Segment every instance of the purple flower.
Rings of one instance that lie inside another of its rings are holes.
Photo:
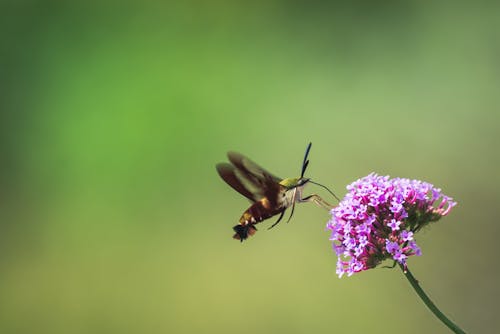
[[[392,230],[392,231],[396,231],[400,230],[399,224],[400,226],[401,222],[394,219],[391,219],[391,222],[387,224]]]
[[[416,243],[415,241],[410,241],[409,243],[409,247],[413,252],[414,255],[421,256],[422,253],[420,248]]]
[[[386,248],[387,252],[391,254],[395,254],[398,250],[399,252],[399,244],[396,242],[388,241],[390,240],[386,239]]]
[[[347,187],[348,192],[339,205],[331,210],[332,217],[326,227],[331,230],[331,239],[338,258],[337,265],[337,273],[341,278],[345,273],[348,277],[357,272],[373,268],[386,259],[392,259],[405,266],[408,257],[414,255],[421,256],[421,251],[414,239],[414,234],[431,222],[437,221],[443,216],[447,215],[456,204],[451,198],[442,194],[441,190],[428,183],[422,181],[399,178],[390,179],[389,176],[381,176],[373,173],[354,182]]]
[[[403,253],[404,252],[398,251],[393,255],[393,259],[397,261],[402,264],[405,264],[405,261],[407,257],[408,256]]]
[[[409,241],[413,240],[413,232],[405,230],[403,230],[400,235],[404,242],[405,241]]]

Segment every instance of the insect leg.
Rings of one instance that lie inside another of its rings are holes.
[[[318,195],[317,194],[313,194],[306,197],[297,199],[300,202],[313,202],[319,206],[322,207],[327,210],[331,210],[333,207],[333,206],[324,200]]]
[[[300,197],[300,191],[297,190],[297,188],[295,188],[293,193],[292,200],[292,204],[291,213],[287,221],[287,223],[289,222],[293,215],[296,201],[297,196],[299,199]],[[299,196],[296,195],[299,194]]]
[[[268,230],[272,228],[278,224],[281,220],[283,217],[286,210],[287,209],[283,209],[283,211],[281,211],[281,213],[277,221],[271,225],[268,229]]]

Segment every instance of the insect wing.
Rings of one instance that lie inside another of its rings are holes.
[[[228,157],[231,163],[221,163],[216,165],[217,170],[222,179],[234,189],[247,198],[254,202],[266,197],[272,205],[278,203],[278,196],[283,189],[279,183],[281,179],[267,171],[246,157],[236,152],[228,152]]]
[[[244,173],[247,177],[255,179],[250,181],[257,184],[263,181],[268,181],[270,180],[278,184],[282,179],[272,174],[248,158],[236,152],[228,152],[228,157],[230,161],[236,168]]]
[[[244,179],[250,188],[254,188],[259,197],[258,199],[265,197],[273,204],[277,203],[277,197],[283,189],[283,188],[279,183],[282,179],[272,174],[248,158],[236,152],[228,152],[228,157],[231,163],[236,167],[237,171],[236,175]]]
[[[245,186],[241,180],[241,175],[239,178],[237,175],[238,171],[234,166],[228,163],[220,163],[216,165],[217,171],[223,180],[235,190],[244,196],[252,201],[257,201],[260,197],[259,193],[254,190],[253,192],[249,190],[247,186]]]

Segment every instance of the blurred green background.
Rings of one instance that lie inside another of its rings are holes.
[[[371,172],[422,179],[435,184],[460,203],[450,215],[417,236],[424,255],[408,262],[428,293],[442,310],[470,333],[500,332],[498,240],[500,105],[500,7],[496,2],[364,1],[321,3],[270,0],[253,2],[209,1],[168,2],[152,1],[124,1],[75,2],[2,0],[0,10],[0,333],[448,333],[419,300],[398,270],[376,269],[339,280],[335,273],[335,258],[325,226],[329,214],[311,204],[299,205],[292,221],[267,232],[264,224],[254,238],[242,244],[231,239],[231,229],[249,203],[220,180],[213,166],[226,159],[226,150],[238,150],[281,177],[298,176],[306,143],[313,141],[308,175],[343,194],[346,184]],[[306,190],[330,197],[311,185]]]

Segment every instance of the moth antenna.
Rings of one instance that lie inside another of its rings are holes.
[[[312,145],[311,141],[307,146],[303,161],[302,169],[301,173],[301,177],[302,179],[304,175],[307,167],[309,163],[309,160],[307,159]]]

